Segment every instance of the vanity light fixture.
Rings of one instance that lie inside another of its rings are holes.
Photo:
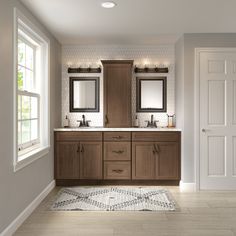
[[[158,67],[150,68],[146,66],[142,68],[135,66],[134,71],[136,73],[167,73],[169,72],[169,68],[167,67]]]
[[[101,5],[103,8],[108,8],[106,9],[114,8],[117,4],[115,2],[109,1],[105,1],[107,2],[102,2]]]
[[[93,68],[89,67],[79,67],[75,68],[69,67],[67,72],[70,73],[101,73],[102,70],[100,66],[98,67]]]

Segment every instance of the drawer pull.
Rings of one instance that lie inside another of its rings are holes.
[[[117,150],[115,150],[111,152],[114,152],[112,153],[121,154],[125,152],[122,150],[115,151]]]
[[[108,124],[109,122],[108,117],[109,116],[105,115],[105,124]]]
[[[153,154],[158,154],[157,148],[156,147],[154,143],[153,148]]]
[[[123,137],[119,135],[120,136],[114,136],[111,138],[115,139],[119,139],[123,138]]]
[[[155,144],[156,149],[157,153],[160,153],[160,148],[158,144]]]
[[[119,174],[123,172],[124,170],[119,169],[115,169],[111,171],[117,173]]]
[[[84,147],[85,146],[81,145],[81,153],[84,153]]]

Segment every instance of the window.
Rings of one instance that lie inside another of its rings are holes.
[[[18,35],[18,61],[17,76],[18,98],[18,148],[19,154],[24,152],[29,147],[33,148],[40,143],[39,133],[40,123],[40,111],[39,107],[40,99],[40,94],[38,90],[37,92],[36,85],[35,77],[36,71],[35,64],[36,46],[33,45],[28,41],[22,37],[19,30]]]
[[[49,44],[49,40],[24,16],[15,8],[15,63],[15,74],[14,81],[15,87],[14,91],[15,99],[15,112],[14,136],[15,140],[14,145],[15,154],[14,161],[14,166],[16,170],[30,163],[34,160],[45,155],[49,147],[49,114],[48,77],[49,68],[48,64]]]

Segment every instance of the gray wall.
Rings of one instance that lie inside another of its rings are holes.
[[[194,116],[195,118],[194,109],[194,49],[201,47],[236,47],[236,34],[232,33],[227,34],[184,34],[182,38],[177,42],[176,47],[176,65],[177,63],[176,73],[176,87],[177,91],[183,84],[182,95],[177,96],[177,102],[176,113],[180,115],[182,122],[178,121],[179,128],[183,128],[183,135],[182,164],[182,178],[183,182],[188,183],[195,182],[194,150]],[[181,64],[183,59],[184,61],[184,66],[178,65],[178,60]],[[182,50],[184,58],[180,52]]]
[[[61,108],[61,54],[61,46],[49,32],[31,15],[29,11],[16,0],[0,0],[0,233],[28,206],[49,183],[54,179],[53,174],[53,127],[60,126]],[[51,112],[50,116],[51,136],[51,144],[50,153],[46,156],[36,161],[22,169],[14,173],[13,170],[13,9],[15,6],[33,22],[37,26],[41,29],[50,40],[50,99]]]

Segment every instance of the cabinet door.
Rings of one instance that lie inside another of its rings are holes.
[[[180,157],[179,152],[179,146],[177,142],[157,142],[156,144],[155,142],[157,152],[156,165],[156,178],[158,179],[162,179],[171,180],[169,179],[175,180],[179,179],[180,168],[179,165],[180,162],[179,157]]]
[[[150,179],[148,180],[155,179],[155,177],[156,157],[154,143],[152,142],[134,142],[132,145],[132,179]]]
[[[131,88],[132,70],[132,66],[131,62],[126,63],[116,62],[118,63],[104,64],[104,115],[105,127],[131,127]]]
[[[80,142],[80,179],[102,179],[102,142]]]
[[[55,159],[56,166],[55,171],[56,179],[78,179],[79,177],[79,150],[79,143],[77,142],[57,142],[56,147],[56,161]]]

